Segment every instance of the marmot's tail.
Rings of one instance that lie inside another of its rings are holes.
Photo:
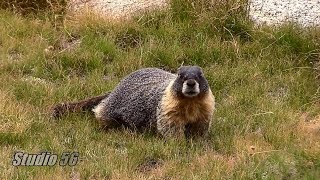
[[[71,112],[88,111],[88,110],[90,111],[97,105],[105,98],[111,93],[107,93],[107,94],[99,96],[77,102],[70,102],[58,104],[52,107],[52,115],[54,118],[58,118],[67,113]]]

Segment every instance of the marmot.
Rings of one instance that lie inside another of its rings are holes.
[[[112,92],[105,95],[96,97],[76,103],[65,103],[55,106],[53,114],[56,118],[68,111],[74,112],[80,110],[92,109],[97,119],[101,121],[108,128],[120,125],[139,130],[150,129],[155,130],[162,135],[166,137],[175,136],[186,136],[203,135],[207,134],[212,118],[215,107],[215,100],[210,88],[201,68],[197,66],[183,66],[178,69],[177,74],[173,74],[163,70],[155,68],[149,68],[141,69],[130,74],[122,80]]]

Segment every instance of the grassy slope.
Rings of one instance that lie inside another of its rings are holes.
[[[210,9],[206,3],[187,4],[177,0],[172,3],[172,10],[151,14],[127,23],[113,25],[91,18],[85,18],[80,21],[66,21],[65,26],[53,27],[54,22],[45,18],[23,17],[4,11],[0,11],[0,167],[0,179],[53,178],[115,178],[197,178],[256,178],[260,179],[281,178],[320,178],[320,145],[319,130],[313,123],[319,122],[319,85],[316,79],[317,73],[314,66],[319,60],[320,32],[313,30],[303,30],[289,25],[276,29],[264,27],[255,28],[246,19],[240,4],[230,2],[216,5]],[[167,141],[149,134],[139,134],[125,130],[105,132],[100,130],[91,114],[73,114],[57,122],[50,120],[47,108],[57,102],[78,100],[112,90],[120,79],[127,74],[142,67],[156,66],[173,72],[181,63],[188,64],[197,64],[203,67],[217,101],[216,112],[210,138],[207,142],[193,142],[189,144],[172,140]],[[79,151],[82,161],[74,167],[22,167],[14,168],[11,164],[12,154],[17,150],[33,153],[45,150],[60,154],[64,151]],[[82,42],[69,50],[63,48],[80,41]],[[47,46],[53,46],[54,50],[45,52]],[[157,167],[152,168],[152,162],[159,162]]]

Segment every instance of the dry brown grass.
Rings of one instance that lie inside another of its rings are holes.
[[[35,109],[34,109],[28,105],[27,105],[16,100],[12,94],[8,92],[0,91],[0,118],[2,123],[0,123],[0,132],[5,133],[23,133],[29,126],[32,121],[32,117],[31,113],[35,111]]]
[[[25,14],[43,12],[48,11],[48,10],[56,14],[63,14],[66,9],[67,0],[2,0],[0,3],[0,9],[9,9],[19,13]]]

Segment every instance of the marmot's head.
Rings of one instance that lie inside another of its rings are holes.
[[[177,73],[177,77],[174,82],[172,87],[177,96],[191,98],[196,97],[202,95],[208,91],[209,87],[208,83],[203,73],[201,68],[197,66],[183,66],[179,68]]]

